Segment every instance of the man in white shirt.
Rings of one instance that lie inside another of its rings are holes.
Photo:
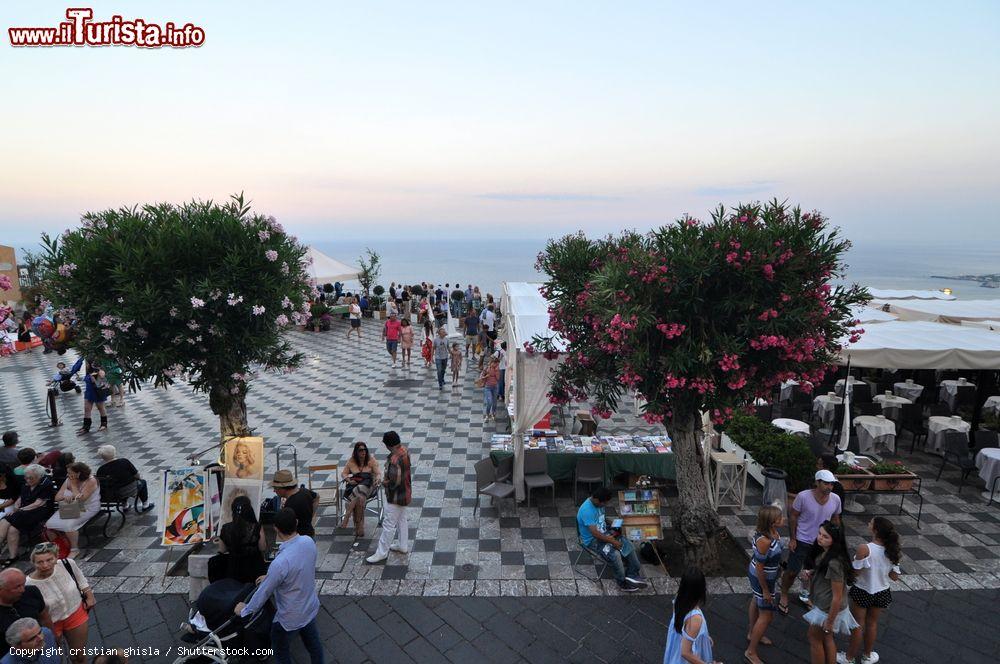
[[[494,307],[491,303],[483,312],[480,317],[480,321],[482,324],[484,329],[492,340],[496,340]]]

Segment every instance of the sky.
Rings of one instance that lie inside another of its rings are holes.
[[[193,23],[205,29],[205,46],[191,49],[86,48],[11,48],[5,29],[12,26],[54,26],[65,17],[66,2],[9,0],[1,5],[0,79],[5,83],[0,109],[0,244],[24,245],[78,223],[81,212],[146,202],[221,199],[240,191],[304,240],[386,237],[548,237],[580,229],[593,233],[658,226],[687,213],[704,218],[715,205],[776,197],[823,211],[856,242],[969,241],[1000,225],[1000,2],[629,2],[320,2],[91,0],[95,15]]]

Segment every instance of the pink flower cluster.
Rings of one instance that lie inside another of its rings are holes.
[[[278,252],[272,249],[265,252],[265,256],[269,261],[274,262],[278,259]]]
[[[604,419],[610,419],[612,416],[612,412],[608,409],[595,406],[591,408],[591,413],[595,418]]]
[[[686,329],[686,325],[678,323],[660,323],[656,327],[659,331],[666,336],[667,339],[672,339],[681,335]]]
[[[620,377],[622,384],[634,389],[642,380],[641,376],[634,371],[631,367],[626,366],[623,371]]]
[[[67,277],[71,276],[72,273],[77,267],[75,263],[68,263],[61,265],[58,269],[58,273],[62,276]]]
[[[196,297],[190,297],[190,301],[192,308],[196,309],[204,307],[205,301],[200,299]]]
[[[266,310],[264,306],[260,305],[254,305],[252,308],[252,315],[262,315]]]
[[[740,369],[739,359],[736,354],[724,354],[722,358],[718,363],[719,367],[724,371],[736,371]]]
[[[664,415],[650,412],[645,412],[642,416],[645,421],[651,424],[662,424],[664,420]]]
[[[713,409],[711,412],[711,419],[714,424],[723,424],[731,418],[733,414],[733,409],[730,407],[725,407],[721,409]]]
[[[0,275],[0,290],[6,291],[12,289],[12,283],[10,279],[7,275]]]
[[[766,321],[770,319],[777,318],[778,314],[777,310],[772,308],[764,311],[756,318],[761,321]]]
[[[769,281],[773,281],[775,273],[774,267],[770,264],[766,264],[762,267],[762,271],[765,279]]]
[[[695,378],[688,381],[688,389],[694,390],[703,395],[707,393],[714,393],[715,389],[715,384],[710,379],[704,378]]]

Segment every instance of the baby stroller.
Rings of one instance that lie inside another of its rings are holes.
[[[184,653],[174,660],[174,664],[188,663],[209,664],[230,664],[235,661],[265,661],[270,657],[254,657],[254,653],[270,647],[270,628],[275,613],[270,602],[255,614],[242,619],[234,615],[235,606],[241,602],[248,602],[256,589],[255,584],[244,584],[232,579],[222,579],[209,585],[202,591],[190,612],[188,622],[181,624]],[[233,650],[245,650],[248,656],[238,658],[232,657]]]

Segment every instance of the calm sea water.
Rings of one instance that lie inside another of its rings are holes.
[[[407,283],[434,282],[466,285],[470,282],[498,296],[502,281],[540,281],[545,277],[534,270],[535,257],[545,246],[545,240],[498,239],[494,240],[414,240],[398,241],[378,239],[372,242],[314,242],[317,249],[347,263],[357,264],[357,258],[369,247],[378,252],[382,260],[382,270],[379,282],[386,286],[392,281]],[[856,242],[847,257],[847,280],[877,288],[935,290],[948,287],[961,299],[1000,299],[1000,289],[983,288],[974,282],[934,279],[930,275],[948,275],[1000,273],[1000,242],[984,240],[975,244],[877,244]]]

